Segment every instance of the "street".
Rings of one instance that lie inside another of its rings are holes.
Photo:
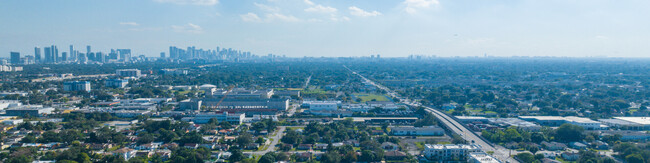
[[[497,145],[494,147],[490,144],[481,139],[473,132],[464,127],[463,125],[444,113],[434,109],[427,106],[424,106],[413,100],[406,98],[400,97],[393,91],[386,87],[376,83],[366,78],[360,74],[350,69],[346,66],[343,66],[347,69],[361,78],[366,82],[371,84],[387,92],[387,94],[393,98],[398,98],[406,104],[410,106],[415,107],[421,106],[438,118],[444,125],[453,132],[457,134],[462,136],[462,138],[470,142],[479,146],[484,152],[493,151],[494,153],[492,156],[499,160],[503,162],[518,163],[516,160],[510,157],[509,150],[504,148]]]

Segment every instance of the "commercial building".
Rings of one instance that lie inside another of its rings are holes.
[[[0,110],[7,109],[5,108],[10,108],[20,106],[23,104],[20,101],[16,100],[0,100]]]
[[[226,99],[269,99],[274,93],[273,89],[261,90],[249,90],[241,88],[237,88],[229,91],[227,90],[219,90],[215,91],[212,95],[212,97],[220,99],[221,98],[225,96],[226,96]]]
[[[239,113],[217,112],[206,112],[208,113],[203,113],[197,114],[193,117],[185,117],[181,120],[186,121],[190,121],[195,123],[196,124],[203,124],[208,123],[211,119],[215,118],[217,121],[222,122],[228,122],[232,124],[242,124],[240,123],[244,122],[245,116],[245,114],[241,113]]]
[[[496,125],[500,127],[506,127],[513,126],[524,130],[531,131],[539,131],[541,128],[541,126],[537,124],[519,119],[515,118],[488,118],[489,122]]]
[[[90,92],[91,90],[90,82],[86,81],[73,81],[69,82],[64,82],[63,86],[63,90],[66,91],[85,91]]]
[[[437,126],[425,126],[423,127],[395,127],[391,128],[391,132],[393,135],[402,136],[440,136],[444,135],[444,130],[441,128]]]
[[[482,152],[479,147],[475,145],[455,144],[425,144],[425,148],[422,154],[428,159],[432,161],[438,161],[459,160],[467,160],[470,153]]]
[[[122,79],[107,79],[104,83],[106,87],[117,88],[124,88],[128,84],[128,80]]]
[[[587,130],[600,130],[609,128],[605,125],[602,125],[600,122],[592,120],[588,118],[579,117],[571,116],[564,117],[558,116],[519,116],[520,119],[527,121],[531,121],[547,126],[559,126],[565,123],[567,123],[575,125],[580,126]]]
[[[310,105],[313,103],[336,103],[338,108],[339,107],[341,106],[341,101],[303,101],[301,105],[302,108],[310,108]]]
[[[467,123],[489,123],[489,122],[488,118],[484,117],[472,116],[455,116],[460,122]]]
[[[354,123],[355,122],[374,123],[412,123],[419,119],[416,117],[351,117]],[[335,118],[332,120],[337,121],[345,120],[347,118]]]
[[[310,112],[311,111],[334,111],[338,109],[338,106],[336,102],[314,102],[309,105]]]
[[[160,72],[161,75],[187,75],[189,71],[188,70],[178,69],[161,69]]]
[[[484,152],[475,152],[469,154],[468,163],[501,163],[500,161],[488,154]]]
[[[196,111],[200,110],[202,102],[203,101],[197,100],[193,100],[187,99],[189,100],[186,100],[179,102],[179,106],[181,110],[191,111],[192,110]]]
[[[634,130],[650,130],[650,117],[615,117],[612,119],[599,119],[600,122],[609,126],[616,127],[621,129]]]
[[[20,106],[14,107],[7,109],[5,115],[8,116],[22,116],[26,115],[35,116],[40,116],[50,114],[54,111],[54,108],[50,107],[44,107],[40,105],[24,105]]]
[[[120,70],[116,70],[116,75],[123,77],[140,77],[141,75],[141,71],[137,69],[118,69]]]
[[[285,99],[234,99],[226,98],[222,100],[222,98],[214,97],[212,98],[207,98],[201,99],[206,108],[211,109],[273,109],[278,111],[287,110],[289,106],[289,100]]]
[[[20,55],[20,53],[18,52],[10,52],[11,61],[10,59],[11,64],[21,64]]]

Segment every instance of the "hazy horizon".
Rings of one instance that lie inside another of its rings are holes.
[[[11,51],[20,52],[22,56],[34,54],[34,48],[55,45],[62,51],[67,51],[70,45],[83,52],[88,44],[95,51],[109,52],[111,48],[131,48],[134,55],[159,56],[160,52],[168,53],[169,46],[185,47],[190,46],[206,49],[214,49],[218,46],[246,51],[259,55],[273,54],[291,57],[318,57],[367,56],[378,53],[383,57],[406,57],[411,54],[434,55],[441,57],[469,56],[543,56],[590,57],[598,56],[619,57],[648,57],[650,53],[647,43],[650,39],[650,24],[645,18],[650,12],[644,8],[650,5],[650,1],[503,1],[397,0],[377,2],[367,0],[357,1],[303,0],[220,1],[216,0],[143,0],[139,1],[121,0],[103,0],[94,1],[72,0],[68,1],[0,1],[0,19],[5,25],[0,27],[0,57],[8,57]]]

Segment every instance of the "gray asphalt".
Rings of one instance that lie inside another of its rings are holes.
[[[386,87],[366,78],[362,75],[350,69],[346,66],[343,66],[347,69],[361,78],[366,82],[371,84],[387,92],[387,94],[393,98],[397,98],[401,101],[408,105],[416,107],[421,106],[438,118],[445,126],[453,132],[462,136],[462,138],[468,141],[480,146],[483,151],[493,151],[495,154],[491,155],[502,162],[519,163],[510,156],[510,151],[503,147],[496,145],[493,146],[478,137],[475,133],[468,129],[460,123],[446,114],[432,108],[422,105],[417,102],[411,102],[412,100],[403,97],[399,97],[395,92]]]

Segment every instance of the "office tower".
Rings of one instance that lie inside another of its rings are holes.
[[[90,54],[91,52],[91,47],[89,44],[87,47],[87,53],[85,54]]]
[[[165,52],[161,52],[160,54],[160,58],[164,59],[165,57]]]
[[[96,61],[95,56],[95,54],[91,52],[92,53],[87,53],[86,56],[88,61]]]
[[[85,53],[78,53],[78,60],[81,64],[82,63],[87,61],[87,57]]]
[[[62,52],[62,56],[61,61],[65,62],[66,60],[67,62],[68,56],[67,52]]]
[[[118,49],[116,50],[119,55],[120,59],[121,60],[125,61],[129,61],[131,57],[131,49]]]
[[[49,62],[49,58],[50,59],[52,54],[51,53],[51,47],[44,47],[44,59],[43,57],[42,62],[47,63]]]
[[[50,55],[50,59],[49,57],[48,62],[53,63],[57,62],[59,54],[58,56],[58,48],[56,46],[52,45],[50,51],[51,49]]]
[[[74,60],[75,57],[76,59],[76,55],[74,51],[74,46],[72,45],[70,45],[69,57],[70,59],[68,60]]]
[[[35,58],[35,62],[41,62],[41,49],[39,47],[35,47],[35,52],[34,54]]]
[[[20,64],[20,53],[18,52],[10,52],[11,60],[9,61],[13,64]]]

